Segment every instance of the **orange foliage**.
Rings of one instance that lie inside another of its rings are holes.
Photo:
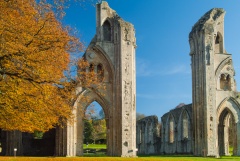
[[[60,22],[56,18],[53,12],[51,12],[47,5],[37,5],[34,0],[0,0],[0,63],[0,128],[7,130],[18,130],[26,132],[42,131],[46,131],[53,127],[62,123],[71,118],[71,103],[72,95],[75,84],[65,78],[64,71],[67,70],[70,62],[69,52],[77,52],[82,50],[82,45],[76,37],[70,35],[68,30],[62,26]]]

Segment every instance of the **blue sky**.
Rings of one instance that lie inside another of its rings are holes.
[[[233,55],[233,61],[236,73],[235,79],[240,86],[240,1],[236,0],[107,0],[109,6],[117,12],[120,17],[134,25],[136,31],[137,47],[136,51],[137,77],[137,112],[147,115],[157,115],[159,118],[165,113],[174,108],[180,103],[188,104],[192,102],[192,91],[191,74],[188,37],[192,27],[206,12],[213,8],[224,8],[226,12],[225,19],[225,48],[227,52]],[[95,34],[96,26],[95,7],[89,3],[86,3],[82,6],[73,3],[68,10],[64,19],[64,23],[69,25],[78,30],[78,34],[83,42],[87,46]]]

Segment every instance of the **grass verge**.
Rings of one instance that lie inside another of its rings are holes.
[[[131,158],[111,157],[15,157],[0,157],[0,161],[239,161],[240,159],[240,157],[223,157],[216,159],[218,158],[199,157],[187,156],[189,157],[183,156],[147,156],[149,157],[144,156],[144,157]]]

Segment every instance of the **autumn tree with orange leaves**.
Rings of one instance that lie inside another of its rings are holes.
[[[56,17],[50,6],[46,3],[36,3],[35,0],[1,0],[0,3],[0,87],[0,128],[6,130],[17,130],[25,132],[29,132],[40,131],[44,132],[58,125],[62,125],[72,118],[71,112],[74,89],[77,81],[68,79],[63,72],[69,70],[70,57],[70,53],[78,53],[82,51],[83,47],[81,42],[75,36],[70,34],[68,27],[63,27]],[[87,66],[87,62],[79,61],[79,67]]]

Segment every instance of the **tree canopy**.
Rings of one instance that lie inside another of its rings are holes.
[[[70,61],[70,53],[76,53],[82,51],[83,47],[81,42],[75,36],[70,34],[68,27],[63,27],[56,17],[53,11],[45,4],[38,4],[33,0],[1,0],[0,7],[1,12],[0,17],[0,128],[7,130],[19,130],[25,132],[46,131],[55,126],[61,124],[71,117],[71,102],[74,85],[73,81],[68,80],[64,74],[64,71],[68,70]]]

